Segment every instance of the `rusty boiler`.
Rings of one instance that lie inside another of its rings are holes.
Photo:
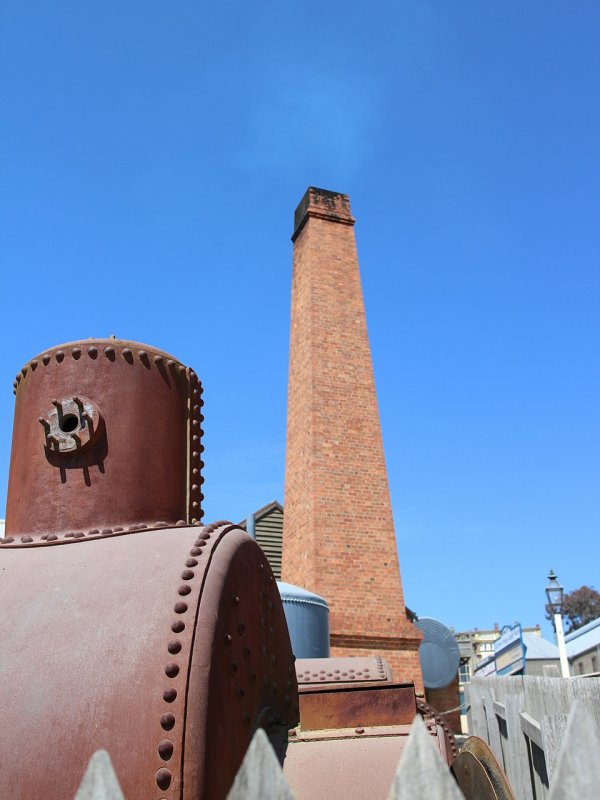
[[[107,749],[127,800],[225,798],[255,729],[263,728],[282,759],[289,729],[298,723],[298,692],[293,657],[281,601],[269,564],[255,541],[237,526],[224,521],[202,524],[202,387],[195,372],[166,353],[146,345],[114,339],[95,339],[62,345],[43,352],[24,366],[15,381],[16,404],[4,541],[0,541],[3,611],[0,621],[2,797],[30,800],[74,797],[93,752]]]

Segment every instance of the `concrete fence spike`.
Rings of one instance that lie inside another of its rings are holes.
[[[401,759],[388,795],[388,800],[415,800],[415,798],[427,798],[427,800],[464,800],[464,797],[446,765],[436,751],[432,739],[420,717],[416,716],[412,724],[408,742]]]
[[[283,774],[281,767],[273,749],[264,731],[259,728],[255,733],[226,800],[290,800],[294,800],[294,796]]]
[[[117,777],[108,752],[104,750],[98,750],[92,755],[80,786],[74,800],[125,800]]]

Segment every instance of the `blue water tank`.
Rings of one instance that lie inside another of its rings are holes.
[[[293,653],[298,658],[329,658],[329,611],[328,604],[322,597],[297,586],[282,582],[277,582],[289,630]]]

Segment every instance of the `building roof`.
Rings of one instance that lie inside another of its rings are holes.
[[[283,513],[283,506],[277,500],[273,500],[262,507],[257,511],[253,515],[256,520],[271,512],[272,510],[277,509]],[[246,528],[247,518],[238,523],[240,527]]]
[[[565,636],[566,649],[568,658],[574,658],[583,653],[591,649],[600,645],[600,618],[598,618]]]
[[[527,632],[523,632],[523,641],[526,647],[526,661],[539,660],[558,659],[559,655],[558,646],[539,635]]]

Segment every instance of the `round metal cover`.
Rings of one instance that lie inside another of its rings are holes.
[[[424,635],[419,648],[419,655],[425,688],[438,689],[447,686],[457,674],[460,661],[459,649],[452,632],[444,625],[436,619],[426,617],[422,617],[415,623]]]

